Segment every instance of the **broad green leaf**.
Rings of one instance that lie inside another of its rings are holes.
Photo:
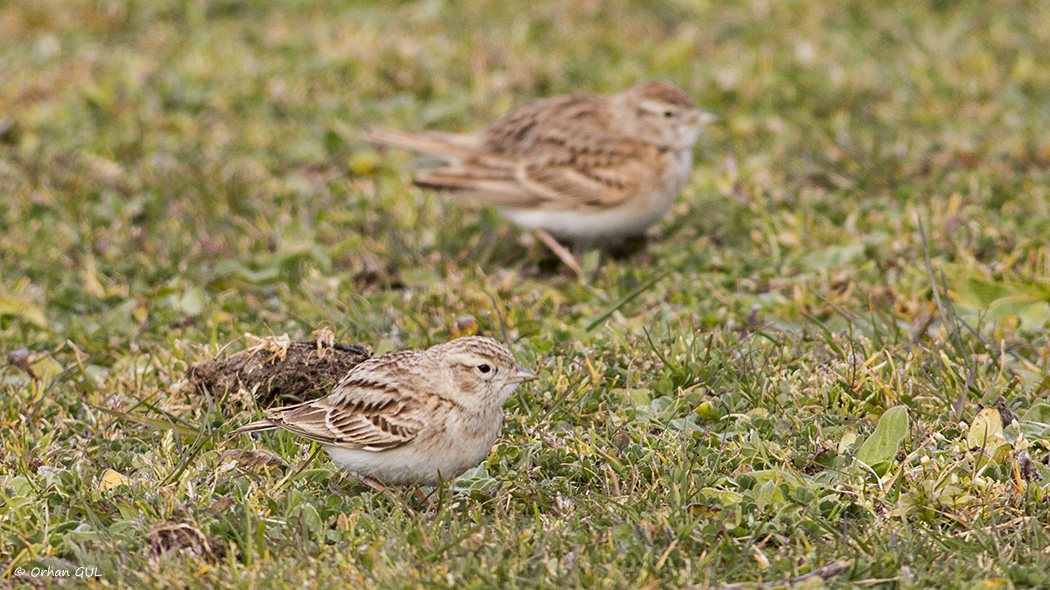
[[[319,534],[322,528],[322,521],[318,511],[312,504],[303,502],[305,503],[300,504],[302,523],[314,534]]]
[[[637,405],[649,405],[651,401],[650,390],[645,388],[636,388],[638,387],[630,389],[629,393],[630,399]]]
[[[1032,406],[1019,420],[1018,427],[1021,433],[1025,436],[1032,439],[1045,439],[1050,437],[1050,405],[1041,402]]]
[[[777,484],[783,483],[792,488],[799,486],[809,486],[810,482],[803,480],[800,476],[788,471],[784,471],[777,469],[766,469],[747,472],[745,475],[752,477],[758,483],[762,483],[773,482]]]
[[[987,309],[994,301],[1017,294],[1001,283],[989,281],[982,278],[971,278],[960,281],[952,290],[953,298],[963,305],[980,309]]]
[[[867,438],[858,450],[856,458],[868,466],[880,477],[888,471],[892,462],[898,451],[901,444],[908,432],[909,424],[907,408],[903,406],[896,406],[887,410],[880,419],[873,434]]]
[[[1003,320],[1011,317],[1015,317],[1022,322],[1022,326],[1028,328],[1040,328],[1045,326],[1050,315],[1050,307],[1042,297],[1033,295],[1014,295],[997,299],[988,308],[989,315],[998,320]]]
[[[64,369],[61,365],[52,358],[49,353],[34,353],[24,349],[7,352],[6,359],[8,363],[21,369],[27,373],[35,380],[49,380],[60,374]]]
[[[759,487],[755,496],[756,503],[760,506],[767,506],[772,503],[780,503],[784,501],[783,495],[779,490],[778,486],[771,480]]]
[[[1023,420],[1033,422],[1045,424],[1050,424],[1050,405],[1040,402],[1032,406],[1023,416]]]
[[[991,281],[982,277],[959,280],[952,290],[953,299],[958,303],[965,313],[974,313],[998,322],[1010,322],[1026,329],[1039,329],[1050,323],[1050,304],[1047,300],[1050,295],[1045,289],[1026,284]]]
[[[191,316],[195,316],[199,314],[203,308],[204,304],[204,295],[203,290],[198,287],[189,287],[178,301],[178,310],[182,313]]]
[[[1050,303],[1043,301],[1028,306],[1019,316],[1022,326],[1029,328],[1036,329],[1044,327],[1050,324]]]
[[[722,504],[727,505],[735,504],[739,502],[743,499],[742,495],[736,492],[728,490],[721,490],[710,487],[701,488],[701,494],[707,497],[719,500]]]
[[[704,420],[715,420],[719,419],[721,415],[719,409],[709,401],[703,401],[698,407],[694,409],[694,413]]]

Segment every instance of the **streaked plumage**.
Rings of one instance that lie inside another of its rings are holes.
[[[366,131],[366,139],[436,156],[450,164],[418,175],[415,184],[443,191],[457,197],[498,207],[503,215],[521,226],[545,230],[557,237],[573,241],[610,241],[642,233],[664,215],[684,186],[692,167],[692,149],[704,125],[715,117],[700,110],[679,87],[664,81],[649,81],[615,95],[592,94],[559,96],[537,101],[507,115],[478,135],[466,135],[432,132],[413,133],[378,129]]]
[[[340,467],[388,484],[431,484],[452,479],[485,458],[500,431],[504,404],[520,383],[536,379],[536,374],[518,367],[506,346],[486,337],[469,336],[423,350],[404,351],[373,357],[354,367],[325,397],[278,409],[263,419],[238,428],[230,435],[280,428],[323,444]]]

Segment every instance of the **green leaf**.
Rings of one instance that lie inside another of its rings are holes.
[[[959,282],[953,290],[954,299],[962,305],[980,309],[986,309],[997,300],[1017,294],[1005,285],[998,282],[989,281],[983,278],[969,278]]]
[[[1040,402],[1032,406],[1023,416],[1023,420],[1045,424],[1050,424],[1050,405]]]
[[[183,437],[192,438],[199,436],[199,431],[189,426],[172,422],[147,417],[143,415],[104,408],[99,406],[92,406],[96,409],[110,415],[129,421],[134,422],[155,430],[173,430],[179,435]]]
[[[651,391],[646,388],[640,388],[636,387],[629,390],[630,399],[637,405],[649,405],[651,401]]]
[[[993,318],[1000,321],[1010,318],[1015,317],[1024,322],[1024,326],[1030,328],[1040,328],[1046,325],[1048,304],[1037,296],[1023,294],[1004,297],[996,300],[989,305],[988,312]]]
[[[1019,430],[1026,438],[1033,439],[1045,439],[1050,437],[1050,405],[1041,402],[1033,405],[1020,419],[1018,425]]]
[[[25,301],[11,298],[0,298],[0,316],[13,316],[34,324],[39,327],[45,329],[48,327],[46,318],[41,310],[37,307]]]
[[[738,503],[743,499],[743,495],[737,492],[729,490],[722,490],[711,487],[706,487],[700,490],[701,494],[707,498],[719,501],[722,505],[729,505]]]
[[[660,280],[669,274],[670,270],[658,273],[653,277],[624,296],[600,314],[585,327],[585,331],[589,332],[599,325],[606,319],[618,310],[636,297],[649,289],[653,286]]]
[[[798,475],[791,472],[778,469],[766,469],[747,472],[746,475],[755,479],[756,483],[765,484],[763,483],[773,482],[777,484],[786,483],[789,487],[793,488],[797,486],[805,486],[809,484]]]
[[[755,497],[756,502],[761,508],[775,502],[779,503],[784,501],[783,495],[779,493],[777,485],[772,481],[768,481],[758,488],[758,491]]]
[[[303,523],[310,532],[315,535],[319,534],[322,529],[322,520],[316,508],[312,505],[308,503],[304,503],[300,505],[301,509],[301,518]]]
[[[861,446],[857,453],[856,459],[867,465],[880,477],[888,471],[893,459],[896,455],[901,443],[907,434],[909,426],[907,407],[902,406],[896,406],[887,410],[880,419],[874,432]]]
[[[1050,303],[1044,302],[1037,302],[1024,309],[1019,315],[1022,327],[1033,329],[1038,329],[1047,326],[1050,322]]]

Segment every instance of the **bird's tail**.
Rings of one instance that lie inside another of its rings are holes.
[[[457,162],[466,158],[478,145],[477,136],[436,132],[427,132],[413,133],[384,129],[372,128],[365,130],[362,134],[362,138],[368,141],[432,155],[451,162]]]
[[[270,430],[278,428],[274,423],[267,419],[263,419],[245,425],[231,432],[228,436],[233,436],[247,433]]]

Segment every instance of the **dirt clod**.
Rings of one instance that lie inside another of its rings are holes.
[[[206,535],[197,527],[184,523],[167,523],[153,527],[149,533],[149,539],[150,547],[154,555],[159,556],[169,551],[189,552],[212,561],[221,560],[226,554],[226,547],[218,541]]]
[[[295,403],[325,395],[350,369],[371,356],[368,350],[360,346],[334,342],[313,341],[282,342],[279,348],[268,343],[249,348],[225,358],[199,362],[190,366],[185,379],[198,391],[219,395],[226,391],[242,389],[254,392],[258,406],[264,408]]]

